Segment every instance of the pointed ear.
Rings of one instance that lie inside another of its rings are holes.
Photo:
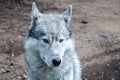
[[[68,9],[64,11],[63,14],[65,21],[65,22],[69,23],[71,19],[72,13],[72,5],[68,5],[70,6],[67,8]]]
[[[37,7],[35,2],[33,2],[32,5],[32,14],[31,18],[33,19],[38,17],[40,14],[41,16],[41,14]]]

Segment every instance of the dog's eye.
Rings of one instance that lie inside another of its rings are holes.
[[[43,39],[42,38],[43,42],[48,44],[49,42],[49,40],[47,39]]]
[[[60,43],[64,41],[64,39],[59,39],[59,41]]]

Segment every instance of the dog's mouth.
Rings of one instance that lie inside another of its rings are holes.
[[[52,59],[49,63],[49,61],[46,61],[45,57],[42,57],[42,61],[49,67],[59,67],[61,63],[61,59],[57,57]]]

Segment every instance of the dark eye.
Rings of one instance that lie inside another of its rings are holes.
[[[60,43],[64,41],[64,39],[59,39],[59,41]]]
[[[43,42],[48,44],[49,42],[49,40],[47,39],[43,39],[42,38]]]

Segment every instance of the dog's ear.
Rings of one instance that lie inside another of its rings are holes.
[[[68,5],[70,6],[63,12],[63,17],[64,15],[65,22],[69,23],[71,19],[72,13],[72,5]]]
[[[32,5],[32,14],[31,18],[33,19],[38,17],[42,14],[38,9],[35,2],[33,2]]]
[[[36,20],[38,19],[38,16],[39,18],[42,14],[38,9],[35,2],[33,2],[32,5],[32,10],[31,21],[32,19],[31,24],[33,28],[36,24]]]

